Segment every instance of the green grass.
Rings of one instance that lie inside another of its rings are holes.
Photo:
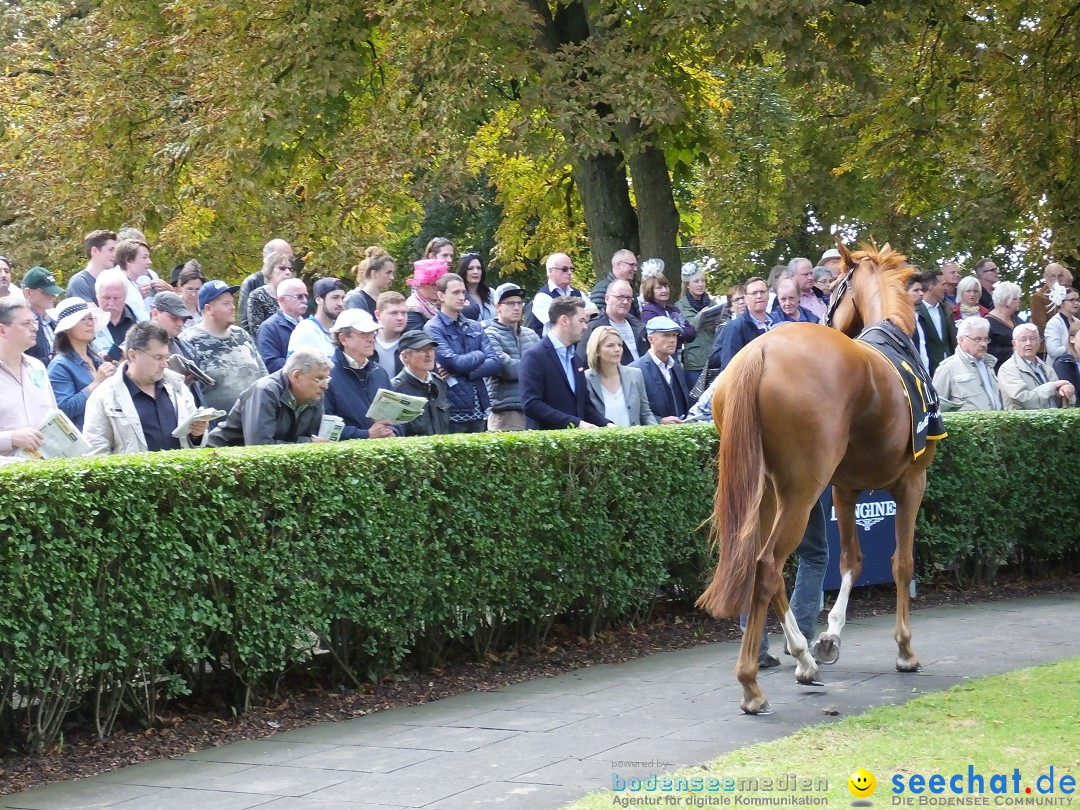
[[[962,774],[965,792],[969,765],[984,776],[989,808],[1000,807],[990,793],[990,778],[995,774],[1008,774],[1008,795],[1013,796],[1012,774],[1019,768],[1021,796],[1027,786],[1040,798],[1035,779],[1054,770],[1055,792],[1046,796],[1073,798],[1073,810],[1080,806],[1080,792],[1064,795],[1059,788],[1061,775],[1070,774],[1077,779],[1080,767],[1080,658],[1066,661],[972,681],[946,691],[921,696],[902,705],[883,707],[832,724],[810,727],[785,738],[735,751],[704,766],[690,767],[668,776],[690,778],[777,779],[787,774],[827,780],[828,789],[796,794],[746,790],[724,791],[605,791],[589,795],[572,806],[575,810],[628,806],[620,800],[635,797],[673,797],[648,806],[701,807],[700,797],[768,797],[799,795],[825,797],[829,807],[847,807],[855,798],[847,788],[848,777],[862,767],[875,775],[878,789],[869,799],[877,808],[894,806],[892,778],[899,773],[906,781],[914,774],[925,776]],[[931,808],[919,803],[919,796],[908,791],[902,795],[914,798],[913,807]],[[939,798],[954,796],[947,783]],[[921,796],[933,796],[927,789]]]

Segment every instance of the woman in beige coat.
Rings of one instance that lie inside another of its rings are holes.
[[[633,367],[621,365],[623,338],[617,330],[609,326],[603,326],[594,330],[588,341],[587,352],[589,367],[585,372],[590,398],[595,407],[615,425],[623,427],[658,424],[657,420],[650,408],[641,371]]]

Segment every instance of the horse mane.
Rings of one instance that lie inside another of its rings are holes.
[[[876,268],[875,277],[879,280],[880,288],[877,298],[881,311],[878,317],[892,322],[910,336],[915,332],[915,309],[907,292],[907,283],[915,269],[907,263],[907,257],[893,250],[887,242],[880,250],[872,240],[870,243],[860,243],[860,250],[853,253],[852,258],[856,264],[866,259],[870,260]]]

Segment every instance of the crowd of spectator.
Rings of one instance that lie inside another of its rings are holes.
[[[515,283],[491,284],[481,255],[467,252],[456,261],[453,242],[433,238],[413,266],[408,297],[391,289],[398,266],[384,249],[371,246],[353,269],[355,289],[332,277],[300,279],[290,244],[279,237],[265,243],[261,267],[238,285],[207,277],[196,259],[176,266],[168,282],[153,272],[148,240],[136,229],[91,232],[84,241],[87,265],[70,276],[66,291],[46,267],[29,268],[15,285],[11,262],[0,256],[0,458],[41,447],[41,417],[57,407],[80,429],[94,454],[123,453],[210,446],[319,442],[325,415],[341,420],[341,440],[468,432],[672,424],[709,417],[712,387],[735,355],[760,335],[789,322],[821,322],[842,265],[839,251],[827,250],[816,265],[802,256],[710,297],[704,266],[690,261],[679,269],[677,291],[658,258],[640,262],[630,249],[613,253],[610,272],[590,290],[575,287],[573,259],[556,251],[545,260],[547,282],[531,296]],[[1033,409],[1075,405],[1080,376],[1080,297],[1065,266],[1051,262],[1031,299],[1030,322],[1021,317],[1022,288],[1000,278],[996,261],[977,261],[968,277],[954,261],[911,276],[907,289],[916,310],[914,345],[947,410]],[[381,389],[426,399],[422,416],[403,425],[366,416]],[[203,406],[226,415],[191,423],[185,435],[173,436]]]

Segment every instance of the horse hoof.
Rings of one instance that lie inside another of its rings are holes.
[[[834,664],[839,660],[840,654],[840,638],[834,635],[830,635],[822,634],[814,644],[811,650],[812,654],[820,663],[830,665]]]
[[[797,676],[796,680],[798,685],[810,687],[824,687],[825,683],[815,678],[800,679]]]
[[[922,671],[922,666],[918,660],[910,661],[905,661],[901,659],[897,659],[896,666],[897,671],[907,673],[913,673]]]
[[[765,716],[773,714],[773,710],[767,699],[763,699],[761,703],[755,708],[751,705],[745,705],[741,707],[744,713],[754,716]]]

